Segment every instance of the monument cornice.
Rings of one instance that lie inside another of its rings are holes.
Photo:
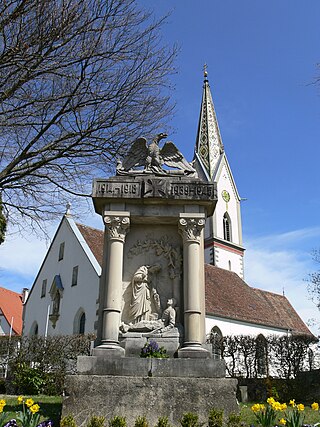
[[[95,179],[93,185],[93,190],[92,195],[97,213],[101,212],[105,204],[116,202],[121,199],[127,203],[135,203],[139,200],[146,204],[155,202],[171,204],[176,203],[196,204],[206,206],[208,210],[208,217],[212,214],[217,198],[217,192],[216,183],[208,183],[201,180],[201,179],[182,176],[158,176],[150,174],[142,174],[131,176],[118,176],[107,178]]]

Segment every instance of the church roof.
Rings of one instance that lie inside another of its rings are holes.
[[[10,326],[12,321],[12,327],[14,334],[18,335],[22,335],[22,312],[23,306],[22,301],[21,294],[12,291],[4,288],[0,286],[0,310]]]
[[[273,327],[278,329],[289,330],[294,334],[313,335],[299,316],[285,296],[262,290],[251,287],[242,280],[236,273],[206,264],[205,269],[206,295],[206,314],[215,316],[262,325],[268,327]]]
[[[76,223],[77,226],[93,254],[101,267],[102,267],[103,255],[103,251],[104,233],[102,230],[96,229],[82,224]]]
[[[250,323],[268,327],[272,327],[286,331],[289,330],[295,334],[300,334],[313,335],[291,305],[286,297],[281,295],[250,287],[236,273],[210,265],[205,264],[206,298],[206,314]],[[77,226],[101,266],[102,262],[104,231],[96,229],[79,224]]]

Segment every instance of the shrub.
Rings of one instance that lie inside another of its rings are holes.
[[[74,415],[69,414],[69,415],[62,417],[60,421],[60,427],[77,427],[75,420],[73,416]]]
[[[126,421],[125,417],[117,416],[116,416],[109,420],[109,427],[126,427]]]
[[[90,355],[90,346],[93,334],[84,336],[77,335],[73,336],[35,337],[16,337],[10,341],[0,338],[0,357],[7,357],[9,353],[9,375],[7,383],[7,389],[13,394],[37,394],[41,393],[49,395],[61,394],[63,390],[64,379],[67,373],[76,373],[76,360],[78,355]]]
[[[213,408],[212,408],[209,413],[208,420],[208,427],[222,427],[223,425],[223,410],[217,410]]]
[[[171,427],[171,426],[168,420],[168,417],[159,417],[157,422],[155,426],[156,427]]]
[[[140,416],[136,418],[135,422],[134,427],[149,427],[148,421],[147,420],[145,416]]]
[[[89,420],[87,424],[87,427],[104,427],[105,421],[105,417],[101,416],[92,416]]]
[[[199,423],[199,418],[197,414],[189,412],[190,413],[185,413],[180,420],[180,423],[182,427],[200,427],[203,425]]]
[[[230,413],[228,417],[227,423],[226,426],[229,427],[239,427],[241,424],[241,415],[236,414],[234,413]]]
[[[0,394],[6,394],[6,383],[5,379],[1,378],[0,379]]]
[[[23,394],[36,395],[40,394],[43,390],[46,381],[45,378],[45,373],[40,370],[36,368],[32,368],[25,363],[17,363],[14,370],[13,383],[16,388],[17,394]]]

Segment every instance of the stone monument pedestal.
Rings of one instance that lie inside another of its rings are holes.
[[[73,414],[78,427],[84,427],[92,415],[103,416],[108,420],[116,416],[126,417],[127,426],[133,426],[136,418],[145,415],[150,426],[154,426],[157,422],[159,417],[168,417],[170,424],[177,426],[183,414],[190,412],[198,414],[201,423],[207,423],[209,411],[213,408],[224,410],[226,414],[239,411],[236,399],[237,380],[224,378],[225,370],[224,360],[202,359],[150,359],[128,357],[118,358],[87,356],[83,356],[78,358],[78,367],[79,375],[67,376],[66,385],[67,396],[64,400],[63,407],[63,415]]]

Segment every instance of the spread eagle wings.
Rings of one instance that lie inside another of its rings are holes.
[[[125,158],[123,159],[122,164],[122,169],[128,171],[134,167],[144,166],[145,164],[146,159],[148,155],[148,150],[147,148],[148,146],[146,138],[142,137],[140,137],[133,142]]]
[[[168,166],[180,169],[190,173],[195,171],[191,164],[187,161],[183,155],[178,149],[173,142],[169,141],[167,141],[162,148],[160,153],[164,163]]]

